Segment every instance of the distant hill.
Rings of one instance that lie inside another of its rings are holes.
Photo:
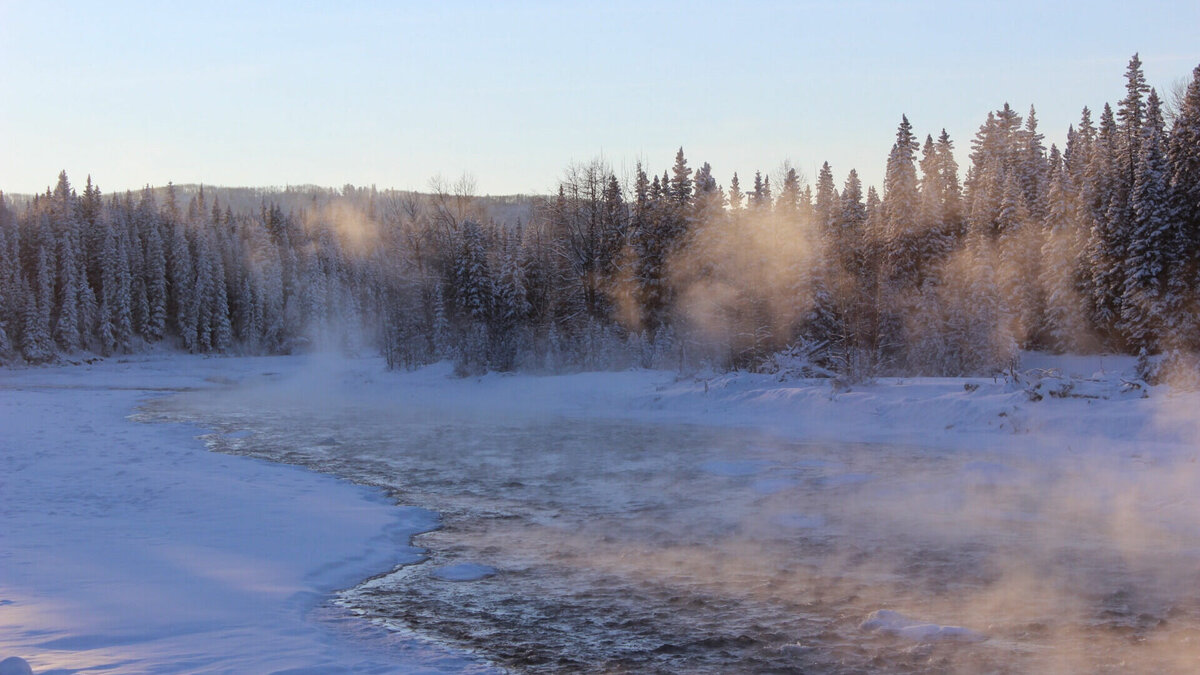
[[[313,185],[257,187],[232,187],[192,184],[173,185],[179,206],[182,210],[203,189],[206,201],[210,206],[215,196],[221,205],[230,207],[235,213],[253,211],[265,205],[277,204],[284,212],[297,212],[323,208],[337,202],[347,203],[368,213],[373,207],[381,217],[386,210],[407,200],[415,199],[425,202],[434,198],[433,194],[393,189],[379,190],[373,187],[359,187],[348,185],[340,189]],[[545,198],[539,195],[518,195],[473,196],[473,203],[482,210],[485,220],[511,227],[531,221],[536,201]],[[20,212],[33,199],[34,195],[2,193],[9,206]],[[160,205],[165,201],[168,189],[167,185],[149,188]],[[106,199],[111,197],[112,193],[104,193]]]

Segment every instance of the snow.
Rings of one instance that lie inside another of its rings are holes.
[[[305,398],[328,396],[374,404],[439,408],[498,423],[553,416],[750,428],[805,442],[887,443],[955,453],[989,452],[987,459],[967,459],[946,484],[985,490],[1029,479],[1025,462],[1045,462],[1050,474],[1083,464],[1160,465],[1167,474],[1178,460],[1195,459],[1200,425],[1194,418],[1200,395],[1138,384],[1132,358],[1026,355],[1017,378],[895,378],[835,391],[827,380],[781,380],[771,375],[636,371],[549,376],[503,375],[456,379],[448,363],[403,373],[386,373],[379,358],[345,360],[317,355],[265,358],[207,358],[161,354],[89,364],[0,371],[0,636],[0,654],[25,657],[36,671],[271,672],[458,672],[488,670],[478,658],[404,635],[383,639],[327,603],[334,592],[423,556],[408,544],[412,534],[436,527],[437,515],[419,508],[394,506],[379,492],[289,466],[209,453],[197,436],[208,430],[127,420],[139,401],[180,388],[275,387]],[[764,499],[803,483],[840,491],[893,489],[886,476],[857,470],[851,463],[809,457],[787,465],[755,456],[762,451],[748,444],[743,453],[693,465],[714,480],[741,483]],[[917,641],[984,639],[968,628],[936,623],[938,617],[909,618],[900,608],[875,611],[861,624],[862,630]],[[787,510],[768,514],[763,525],[788,530],[824,530],[831,525],[823,514]],[[489,566],[467,561],[434,569],[434,578],[470,582],[497,573]],[[1186,486],[1182,477],[1158,498],[1168,511]],[[922,508],[956,509],[932,494]],[[1034,396],[1066,385],[1073,385],[1067,396]],[[253,442],[253,434],[234,432],[228,436]],[[993,517],[1019,519],[1029,515],[996,513]],[[1116,487],[1096,484],[1096,495]]]
[[[369,628],[338,630],[345,621],[324,604],[332,592],[422,556],[407,543],[413,534],[436,526],[436,515],[423,509],[392,506],[381,493],[297,468],[207,452],[195,428],[137,423],[126,418],[139,401],[165,388],[213,386],[204,379],[212,373],[237,379],[277,364],[261,360],[175,358],[0,372],[0,554],[0,655],[22,656],[39,672],[277,672],[308,668],[320,672],[457,672],[485,668],[476,658],[412,640],[383,649],[362,646]]]
[[[976,642],[986,640],[985,636],[960,626],[947,626],[919,621],[892,610],[875,610],[859,627],[866,631],[876,631],[908,640],[923,642],[948,641],[957,641]]]

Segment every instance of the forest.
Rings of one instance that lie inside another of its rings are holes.
[[[1148,378],[1163,364],[1193,368],[1200,337],[1200,65],[1184,90],[1165,99],[1147,85],[1137,54],[1125,72],[1125,97],[1095,114],[1085,107],[1062,148],[1046,145],[1033,108],[1023,115],[1006,104],[989,114],[972,140],[965,168],[955,158],[955,142],[944,131],[921,138],[905,116],[898,125],[881,189],[864,186],[853,169],[838,180],[826,162],[812,184],[792,168],[777,176],[732,174],[723,186],[707,162],[691,167],[682,149],[662,174],[639,166],[622,179],[602,160],[568,166],[555,194],[508,201],[475,197],[470,180],[435,182],[427,194],[369,188],[262,190],[171,187],[104,195],[90,177],[80,193],[63,173],[43,195],[0,197],[0,364],[38,364],[85,352],[108,355],[138,352],[156,344],[193,353],[270,354],[329,348],[384,355],[390,368],[411,368],[450,358],[460,374],[643,367],[775,370],[803,362],[805,373],[861,380],[888,375],[953,376],[990,373],[1009,367],[1022,349],[1143,356]]]

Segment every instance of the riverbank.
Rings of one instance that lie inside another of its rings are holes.
[[[141,401],[182,388],[220,387],[233,379],[289,366],[275,359],[209,359],[170,356],[0,372],[0,657],[21,656],[39,673],[147,672],[342,673],[481,672],[486,666],[469,656],[364,625],[327,603],[332,593],[399,564],[419,560],[421,552],[409,546],[411,535],[436,526],[436,515],[423,509],[396,507],[381,492],[290,466],[211,453],[197,437],[203,430],[180,425],[142,424],[127,419]]]
[[[843,390],[824,380],[784,380],[770,375],[639,371],[541,376],[493,374],[479,378],[455,379],[447,363],[411,372],[385,372],[381,360],[324,357],[226,358],[150,355],[69,365],[0,371],[1,509],[7,527],[0,531],[0,656],[23,656],[36,671],[98,672],[103,669],[163,672],[470,672],[487,668],[476,659],[342,617],[326,603],[331,594],[400,563],[420,559],[408,539],[436,522],[428,510],[390,505],[381,493],[297,468],[207,452],[194,426],[139,424],[126,419],[140,401],[184,388],[203,388],[255,405],[271,396],[272,404],[337,402],[368,414],[428,410],[504,425],[523,419],[605,419],[742,428],[794,440],[874,443],[1005,454],[1012,462],[970,463],[949,481],[969,495],[977,484],[988,490],[1038,475],[1048,497],[1038,515],[1084,511],[1122,531],[1152,532],[1191,527],[1198,430],[1192,416],[1200,397],[1138,382],[1130,358],[1026,356],[1024,370],[1008,377],[887,379]],[[733,456],[713,470],[741,466]],[[1144,540],[1121,538],[1122,543],[1141,548]]]

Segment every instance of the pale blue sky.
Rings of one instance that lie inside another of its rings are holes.
[[[822,160],[831,162],[838,185],[852,166],[870,183],[878,184],[900,114],[907,113],[921,137],[947,127],[965,165],[970,138],[988,112],[1007,101],[1023,113],[1034,103],[1047,140],[1060,142],[1084,104],[1096,109],[1123,96],[1123,70],[1131,54],[1140,51],[1149,83],[1164,89],[1200,64],[1200,1],[1079,3],[907,2],[648,3],[626,2],[52,3],[0,0],[0,191],[43,191],[64,168],[79,185],[90,172],[104,192],[168,182],[229,185],[346,184],[423,189],[432,175],[474,174],[480,193],[549,192],[567,164],[603,155],[621,173],[641,159],[661,173],[682,145],[693,166],[708,160],[722,185],[738,170],[747,185],[756,168],[772,174],[787,159],[813,179]]]

